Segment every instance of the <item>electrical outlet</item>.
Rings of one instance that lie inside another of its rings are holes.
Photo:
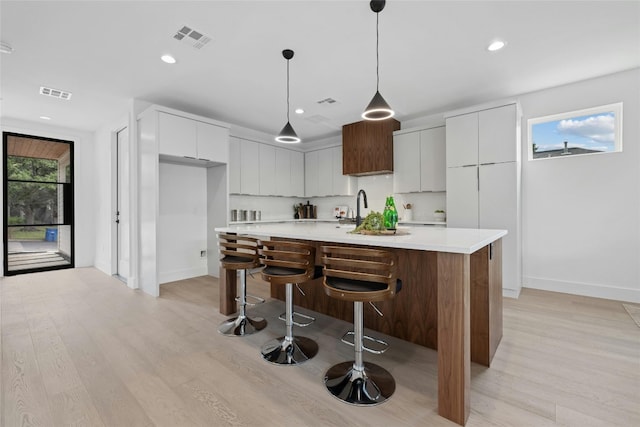
[[[200,253],[201,258],[207,257],[206,256],[206,252],[208,251],[204,250],[201,250]]]

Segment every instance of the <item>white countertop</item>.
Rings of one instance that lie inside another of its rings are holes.
[[[287,222],[289,223],[242,224],[216,228],[215,231],[248,235],[259,237],[277,237],[316,241],[363,245],[420,250],[470,254],[506,235],[507,230],[467,229],[436,227],[398,227],[398,230],[406,231],[408,234],[389,236],[378,236],[354,234],[348,232],[355,227],[351,225],[338,226],[334,223],[318,222]]]

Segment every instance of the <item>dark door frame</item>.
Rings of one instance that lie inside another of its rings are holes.
[[[10,132],[3,132],[3,163],[2,167],[3,171],[3,263],[3,272],[4,276],[11,276],[19,274],[66,269],[75,267],[75,218],[74,185],[74,142],[69,140],[64,140],[32,135]],[[13,271],[8,271],[8,224],[9,219],[8,204],[8,182],[7,159],[8,137],[18,137],[60,143],[69,144],[70,180],[66,188],[69,190],[64,192],[64,199],[65,211],[63,223],[51,224],[37,224],[40,226],[58,226],[62,225],[70,227],[70,261],[68,265],[45,267],[28,269],[24,269]]]

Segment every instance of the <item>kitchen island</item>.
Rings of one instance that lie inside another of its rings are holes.
[[[489,366],[502,336],[502,248],[501,239],[507,232],[502,230],[459,229],[432,227],[398,228],[403,232],[392,236],[361,235],[348,233],[350,228],[324,223],[282,223],[244,225],[216,228],[216,232],[234,233],[262,238],[299,240],[315,244],[317,248],[324,244],[392,248],[398,255],[398,276],[403,282],[403,289],[393,299],[377,304],[385,316],[379,318],[370,306],[365,314],[365,327],[438,350],[438,414],[462,425],[466,423],[470,409],[470,361]],[[305,298],[296,298],[294,304],[352,322],[352,304],[334,300],[325,295],[319,279],[300,285],[306,294]],[[220,270],[220,313],[230,314],[236,311],[236,272]],[[272,297],[284,299],[282,287],[271,287]],[[321,265],[321,252],[316,250],[316,264]]]

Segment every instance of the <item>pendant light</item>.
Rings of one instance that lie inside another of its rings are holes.
[[[283,56],[287,61],[287,122],[278,135],[275,140],[282,143],[299,143],[301,140],[297,135],[290,123],[289,118],[289,63],[290,59],[294,57],[294,50],[286,49],[281,52]]]
[[[394,116],[394,112],[379,92],[379,33],[378,29],[379,21],[379,13],[384,9],[386,1],[384,0],[372,0],[370,3],[370,7],[373,12],[376,13],[376,92],[370,103],[362,114],[362,118],[366,120],[384,120]]]

